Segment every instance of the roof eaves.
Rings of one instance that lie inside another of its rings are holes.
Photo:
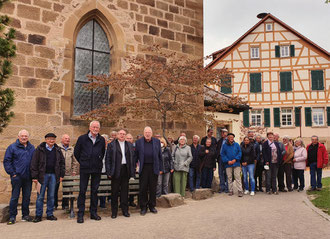
[[[251,28],[243,35],[231,45],[229,47],[221,49],[217,52],[221,52],[221,50],[225,49],[217,58],[213,60],[205,67],[206,69],[212,66],[227,53],[231,50],[242,40],[249,34],[265,21],[270,18],[277,22],[284,27],[289,30],[297,36],[301,38],[322,52],[328,57],[330,57],[330,53],[326,50],[316,44],[306,37],[301,34],[285,23],[271,14],[269,13]]]

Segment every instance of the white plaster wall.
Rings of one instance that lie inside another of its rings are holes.
[[[284,32],[282,32],[282,33],[287,40],[299,40],[299,38],[297,36],[290,32],[286,31]]]
[[[275,41],[281,41],[285,40],[281,34],[277,32],[276,34],[275,32]]]
[[[282,27],[282,26],[275,22],[274,25],[274,30],[277,31],[281,31],[286,29]]]

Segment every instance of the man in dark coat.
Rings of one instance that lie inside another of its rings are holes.
[[[201,145],[205,146],[206,145],[206,141],[208,138],[211,139],[211,147],[212,147],[216,148],[217,144],[217,140],[214,136],[213,138],[213,131],[214,133],[213,129],[209,128],[207,131],[207,135],[204,137],[203,137],[201,141]]]
[[[192,193],[195,189],[199,189],[200,187],[201,179],[200,160],[199,154],[202,147],[199,143],[199,141],[200,137],[198,135],[194,135],[193,138],[193,142],[190,146],[191,150],[191,153],[193,157],[193,159],[189,166],[189,184],[190,190]]]
[[[15,143],[12,144],[7,148],[3,162],[5,171],[9,174],[11,179],[12,191],[10,203],[10,218],[8,224],[10,225],[16,223],[17,207],[21,188],[22,190],[22,221],[30,221],[32,220],[29,214],[29,208],[32,185],[32,182],[30,172],[30,165],[35,148],[29,141],[29,133],[25,130],[21,130],[18,134],[18,138]]]
[[[263,192],[262,185],[262,176],[264,168],[264,161],[262,155],[262,139],[260,135],[257,135],[255,138],[255,144],[254,144],[256,156],[257,164],[256,162],[255,177],[255,183],[256,187],[255,190],[261,192]],[[258,181],[259,183],[259,188],[258,185]]]
[[[220,185],[219,184],[220,188],[219,193],[225,192],[228,193],[228,183],[226,171],[224,163],[221,158],[221,150],[224,143],[225,145],[228,133],[228,130],[224,128],[224,129],[221,130],[221,137],[217,143],[216,152],[216,159],[218,163],[218,170]]]
[[[45,193],[47,187],[47,220],[54,221],[58,219],[53,215],[54,207],[54,202],[55,188],[57,183],[61,182],[65,174],[65,160],[60,148],[55,143],[56,135],[52,133],[48,133],[45,137],[45,142],[41,143],[34,152],[33,157],[31,163],[31,174],[33,182],[37,184],[38,191],[36,205],[36,214],[35,218],[32,222],[40,222],[42,219],[44,199]]]
[[[163,168],[161,147],[160,140],[152,137],[152,129],[149,127],[145,127],[144,132],[144,137],[143,137],[136,141],[135,152],[135,161],[139,163],[139,172],[140,176],[139,180],[140,186],[140,200],[141,216],[145,215],[147,212],[147,205],[152,213],[157,213],[156,207],[156,192],[158,177],[158,175],[163,173]],[[149,191],[149,197],[147,196]]]
[[[100,182],[101,177],[101,173],[103,165],[103,159],[105,152],[105,141],[103,137],[99,134],[100,128],[100,123],[97,121],[92,121],[90,124],[89,131],[88,133],[80,136],[77,141],[76,145],[74,149],[74,155],[80,165],[80,189],[78,199],[78,214],[77,223],[83,223],[84,221],[85,204],[87,187],[88,187],[89,178],[91,178],[91,199],[90,214],[90,218],[94,220],[101,220],[101,217],[97,215],[97,204],[98,200],[97,193]]]
[[[272,189],[273,194],[278,195],[277,186],[277,177],[279,166],[282,162],[282,157],[283,159],[282,152],[280,146],[278,142],[274,141],[274,135],[272,132],[268,132],[267,135],[268,140],[265,141],[262,146],[262,156],[264,161],[266,172],[266,192],[271,195],[270,189]]]
[[[109,179],[111,179],[111,199],[112,217],[113,219],[117,217],[118,207],[118,195],[120,189],[120,202],[122,211],[124,217],[129,217],[130,215],[128,211],[128,201],[129,179],[135,177],[135,162],[133,158],[134,156],[133,145],[125,140],[126,135],[126,131],[122,129],[117,133],[117,138],[108,145],[107,150],[105,163],[106,169],[106,173]]]

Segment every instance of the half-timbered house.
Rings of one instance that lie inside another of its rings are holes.
[[[328,51],[322,48],[271,14],[259,14],[260,21],[230,46],[213,53],[213,61],[206,67],[217,68],[226,68],[232,71],[232,77],[224,80],[229,84],[216,90],[224,93],[242,97],[246,99],[251,109],[244,111],[241,116],[245,127],[261,127],[268,131],[275,131],[283,135],[288,135],[292,137],[302,137],[307,141],[311,135],[318,135],[330,148],[330,55]]]

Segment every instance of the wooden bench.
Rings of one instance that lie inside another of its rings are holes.
[[[75,217],[74,210],[74,201],[77,197],[78,199],[79,191],[80,177],[79,175],[77,176],[65,176],[63,179],[62,184],[62,188],[63,198],[68,198],[70,202],[69,211],[70,209],[70,218],[74,218]],[[98,196],[110,196],[111,194],[111,180],[108,179],[106,175],[101,175],[100,186],[99,184],[98,192]],[[129,182],[129,195],[139,195],[139,175],[137,174],[135,179],[130,179]],[[86,198],[90,198],[90,194],[91,188],[90,186],[91,180],[89,180]]]

